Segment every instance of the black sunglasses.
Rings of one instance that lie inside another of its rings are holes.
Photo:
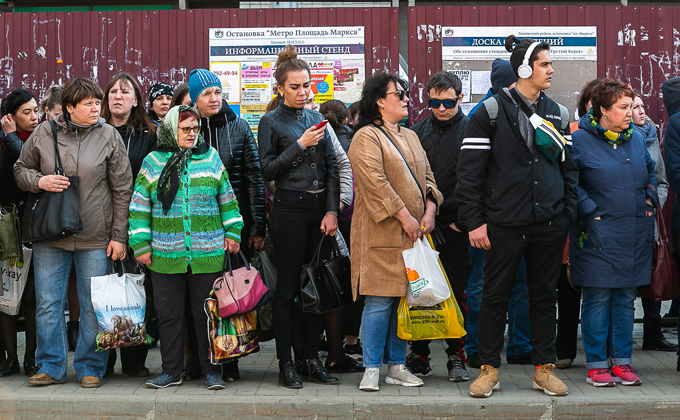
[[[438,109],[441,105],[443,105],[445,109],[453,109],[456,105],[458,100],[457,98],[455,99],[449,99],[441,100],[433,99],[429,99],[429,107],[434,109]]]
[[[397,94],[397,97],[398,95],[400,101],[404,101],[404,97],[409,98],[410,96],[410,95],[409,91],[405,90],[396,90],[398,91],[390,92],[386,93],[386,95],[391,94]]]

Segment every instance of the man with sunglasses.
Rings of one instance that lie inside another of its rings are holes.
[[[441,71],[432,76],[428,83],[429,105],[432,115],[411,128],[417,134],[426,153],[438,187],[445,199],[439,208],[439,214],[435,217],[436,228],[443,236],[445,243],[437,245],[441,260],[450,282],[451,288],[464,316],[467,314],[464,292],[470,272],[470,262],[468,234],[458,221],[458,211],[453,199],[454,190],[458,182],[456,174],[456,166],[468,120],[460,108],[460,102],[463,98],[461,80],[451,72]],[[446,339],[448,360],[447,367],[449,380],[453,382],[469,381],[469,374],[465,367],[464,338]],[[429,361],[429,340],[412,342],[411,353],[407,358],[406,365],[416,376],[429,376],[433,374]]]

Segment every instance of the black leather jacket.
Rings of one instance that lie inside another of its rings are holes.
[[[337,162],[331,140],[327,132],[316,146],[305,148],[297,141],[308,128],[322,121],[324,117],[319,112],[303,109],[297,109],[286,106],[282,102],[279,107],[263,116],[259,123],[258,132],[260,159],[263,176],[267,182],[274,180],[276,188],[280,188],[297,191],[315,191],[325,189],[327,194],[326,199],[326,212],[337,213],[339,209],[340,195],[340,186]]]
[[[229,181],[236,196],[245,225],[242,231],[242,240],[254,236],[265,236],[266,227],[265,222],[265,209],[264,186],[260,168],[260,161],[257,146],[251,130],[246,121],[237,117],[224,99],[222,107],[218,113],[208,118],[201,118],[201,133],[205,141],[217,150],[222,161],[228,173]]]
[[[444,202],[440,204],[437,220],[446,225],[453,223],[459,224],[457,204],[454,200],[454,193],[458,180],[456,174],[456,167],[464,135],[468,122],[468,117],[460,110],[450,119],[446,121],[441,121],[431,116],[410,128],[417,134],[426,153],[439,190],[444,195]]]

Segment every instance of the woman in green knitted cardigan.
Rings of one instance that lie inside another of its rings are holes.
[[[182,384],[183,320],[186,289],[188,290],[199,353],[202,357],[200,363],[208,389],[223,389],[225,384],[220,377],[221,367],[210,364],[208,339],[205,329],[207,318],[202,306],[223,266],[225,250],[235,254],[239,250],[240,233],[243,223],[235,196],[228,180],[228,176],[216,150],[205,143],[200,135],[200,118],[192,108],[182,105],[171,108],[159,128],[158,149],[145,158],[135,184],[133,197],[130,206],[129,241],[138,262],[147,265],[150,271],[159,331],[163,373],[157,378],[147,381],[146,385],[152,389]]]

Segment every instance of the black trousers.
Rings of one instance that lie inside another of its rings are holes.
[[[557,333],[555,345],[556,349],[557,359],[575,359],[577,354],[577,346],[578,330],[581,301],[581,292],[575,289],[569,282],[567,275],[567,265],[563,263],[558,284],[558,308]]]
[[[212,289],[214,281],[220,276],[220,272],[214,273],[192,274],[190,267],[188,273],[174,274],[164,274],[151,271],[151,280],[153,284],[154,299],[159,331],[163,373],[174,376],[179,376],[182,372],[183,358],[185,295],[188,290],[190,308],[193,315],[193,322],[199,357],[199,361],[203,374],[221,373],[221,365],[211,365],[209,358],[209,342],[206,328],[207,322],[207,316],[204,310],[204,302]]]
[[[557,284],[560,274],[563,250],[571,220],[564,212],[548,222],[537,223],[520,227],[505,227],[488,224],[487,231],[491,247],[486,253],[484,270],[485,274],[479,321],[479,360],[481,365],[490,365],[496,368],[500,368],[508,306],[514,283],[514,279],[521,256],[525,255],[530,311],[530,328],[533,364],[538,365],[555,362],[556,307]]]
[[[280,362],[293,360],[291,350],[295,299],[299,294],[302,265],[311,262],[322,236],[320,226],[326,212],[326,192],[317,194],[280,189],[278,189],[274,199],[274,208],[270,230],[275,252],[275,261],[277,269],[277,286],[273,302],[274,333],[276,342],[277,356]],[[324,321],[320,314],[302,313],[305,358],[314,359],[318,357],[319,343]],[[332,246],[331,239],[324,241],[321,258],[328,258]]]

